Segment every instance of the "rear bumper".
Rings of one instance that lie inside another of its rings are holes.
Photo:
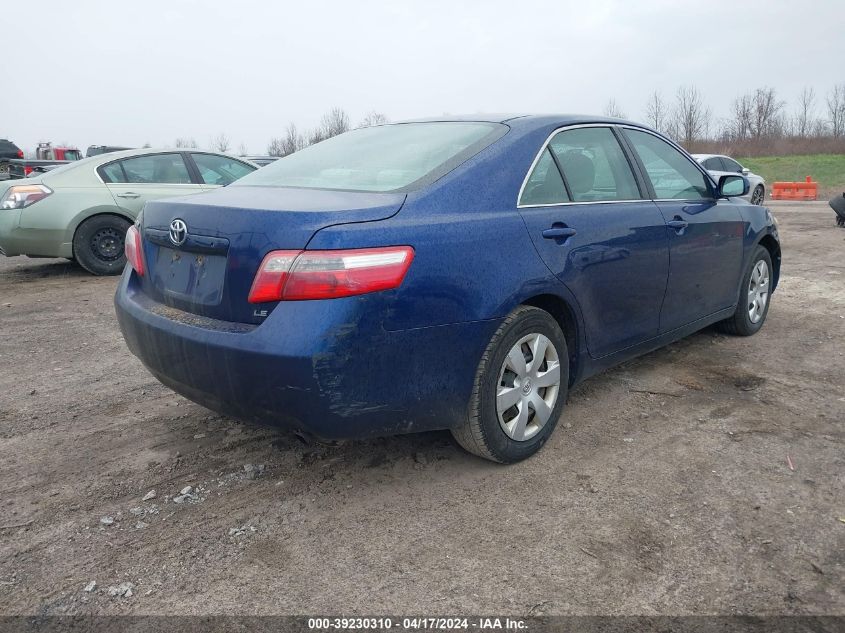
[[[140,292],[135,275],[128,269],[121,279],[115,299],[118,321],[129,348],[164,385],[207,408],[244,420],[297,428],[323,438],[332,439],[387,435],[453,427],[464,418],[478,362],[499,321],[492,320],[392,332],[383,330],[376,306],[384,303],[364,296],[322,301],[287,302],[275,309],[259,327],[217,321],[166,308]]]

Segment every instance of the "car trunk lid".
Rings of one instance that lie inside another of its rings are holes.
[[[141,281],[143,291],[151,298],[170,307],[198,315],[231,322],[259,324],[274,306],[248,304],[249,291],[263,257],[271,250],[286,249],[293,250],[304,249],[316,231],[332,225],[375,221],[388,218],[399,211],[406,194],[353,192],[272,187],[232,186],[205,194],[148,202],[144,208],[141,229],[146,271]]]

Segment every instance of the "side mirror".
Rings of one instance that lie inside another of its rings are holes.
[[[738,197],[746,195],[750,189],[750,185],[749,181],[745,176],[735,175],[723,175],[718,180],[719,197]]]
[[[743,167],[741,171],[742,174],[747,176],[750,172],[749,168]]]

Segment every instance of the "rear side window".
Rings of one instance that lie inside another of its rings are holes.
[[[723,171],[723,165],[719,157],[712,157],[707,159],[703,162],[703,166],[708,170],[715,171]]]
[[[191,184],[191,179],[189,173],[181,154],[175,153],[144,155],[123,160],[118,163],[113,163],[106,167],[116,166],[121,167],[124,175],[121,180],[111,180],[112,174],[118,175],[113,171],[107,171],[104,167],[103,172],[107,175],[110,182],[123,182],[139,184]]]
[[[632,129],[626,129],[626,133],[642,162],[655,192],[656,199],[683,199],[687,200],[712,199],[708,178],[680,151],[665,141],[652,134]]]
[[[200,173],[202,179],[205,184],[214,185],[227,185],[244,176],[254,171],[253,167],[229,157],[210,154],[192,153],[191,155]]]
[[[525,184],[518,204],[524,206],[558,204],[570,200],[560,173],[552,157],[550,150],[545,148]]]
[[[552,138],[548,147],[554,154],[560,166],[573,201],[580,202],[626,200],[640,199],[641,197],[634,175],[621,147],[611,129],[603,127],[589,127],[562,131]]]
[[[101,176],[106,183],[126,183],[126,178],[122,168],[120,162],[115,162],[107,165],[101,166],[98,170]]]
[[[739,163],[730,158],[726,157],[722,157],[722,161],[725,167],[725,171],[737,173],[741,173],[743,168]]]

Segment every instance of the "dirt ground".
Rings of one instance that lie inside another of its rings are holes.
[[[845,614],[845,236],[825,204],[771,205],[783,229],[783,276],[763,331],[748,339],[725,336],[709,329],[587,381],[572,392],[559,427],[539,456],[505,468],[464,454],[445,431],[330,446],[307,445],[293,435],[252,427],[215,415],[160,386],[124,347],[112,310],[115,278],[94,278],[64,260],[0,259],[0,614],[481,614]]]

